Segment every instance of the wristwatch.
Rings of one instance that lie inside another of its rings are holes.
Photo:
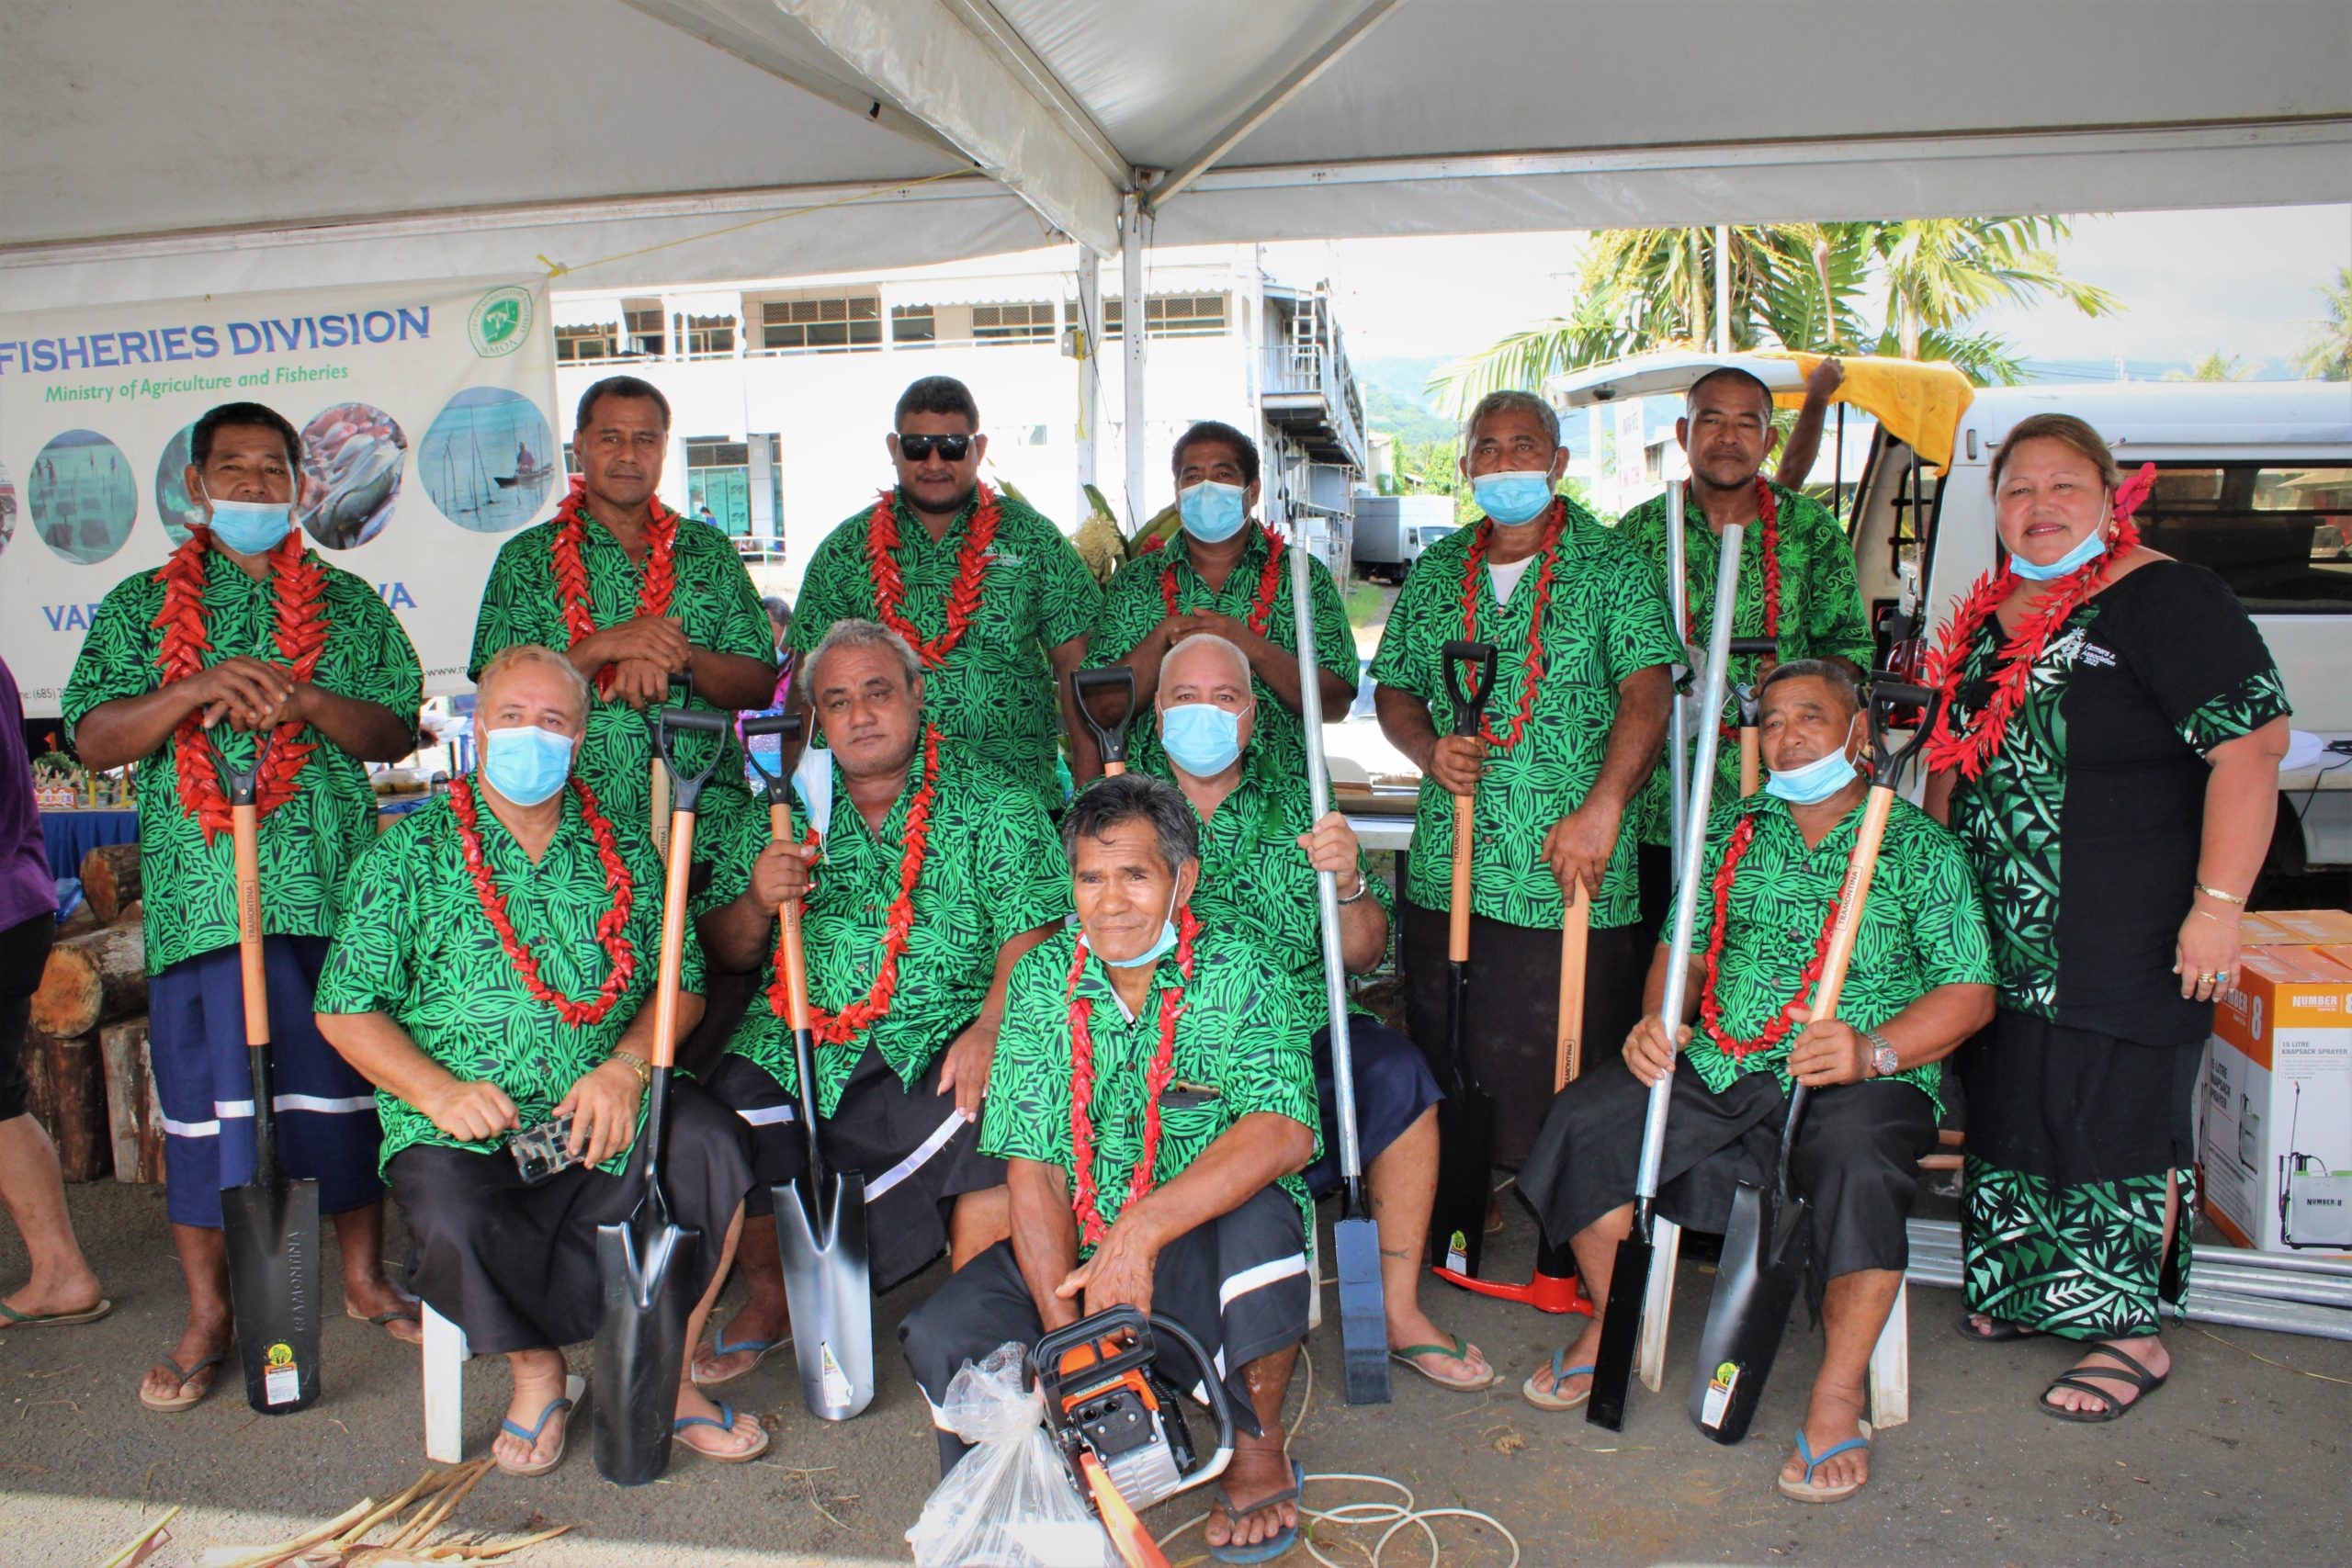
[[[1899,1070],[1899,1058],[1895,1048],[1875,1030],[1865,1030],[1863,1034],[1872,1047],[1871,1061],[1873,1077],[1882,1077],[1891,1076]]]

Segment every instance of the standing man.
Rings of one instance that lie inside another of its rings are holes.
[[[949,752],[926,712],[927,677],[905,639],[869,620],[838,620],[805,662],[805,688],[831,751],[831,782],[823,822],[800,821],[806,842],[775,843],[764,814],[724,850],[700,930],[715,964],[761,975],[761,984],[707,1088],[750,1123],[759,1147],[741,1258],[749,1298],[694,1365],[697,1381],[713,1387],[747,1372],[790,1331],[769,1187],[797,1175],[805,1160],[805,1133],[796,1122],[798,1077],[777,958],[780,903],[805,897],[805,959],[816,1024],[816,1101],[831,1160],[867,1176],[875,1288],[888,1289],[948,1248],[958,1265],[1008,1234],[1002,1161],[978,1153],[978,1124],[1013,963],[1061,925],[1071,906],[1061,858],[1041,801],[994,767]]]
[[[107,594],[65,690],[62,706],[84,763],[96,770],[140,763],[140,834],[153,1077],[165,1126],[166,1203],[191,1304],[177,1347],[146,1373],[139,1396],[152,1409],[185,1409],[209,1393],[232,1333],[220,1191],[249,1179],[254,1157],[230,812],[218,750],[234,766],[251,765],[266,742],[259,797],[260,903],[271,1017],[278,1153],[289,1177],[317,1179],[342,1251],[346,1311],[413,1343],[420,1337],[413,1303],[394,1291],[381,1270],[381,1188],[374,1168],[380,1129],[369,1087],[328,1047],[311,1023],[312,998],[350,863],[377,836],[375,799],[364,763],[395,761],[413,750],[423,676],[411,642],[368,582],[323,562],[290,525],[301,444],[291,423],[267,406],[244,401],[214,407],[194,424],[185,486],[207,515],[160,570],[130,576]]]
[[[30,998],[38,987],[55,931],[56,888],[48,864],[25,740],[21,700],[11,671],[0,660],[0,1197],[25,1244],[30,1277],[0,1303],[0,1328],[95,1322],[112,1309],[77,1245],[66,1205],[58,1155],[45,1129],[29,1112],[21,1055],[28,1032]]]
[[[901,1349],[935,1413],[957,1368],[1011,1340],[1029,1341],[1117,1303],[1172,1318],[1193,1334],[1217,1368],[1163,1367],[1178,1387],[1221,1373],[1236,1409],[1236,1449],[1204,1531],[1212,1556],[1229,1561],[1268,1561],[1295,1539],[1301,1474],[1286,1455],[1281,1407],[1306,1330],[1310,1281],[1303,1248],[1314,1212],[1297,1175],[1317,1154],[1314,1079],[1287,983],[1239,937],[1202,924],[1188,902],[1199,870],[1194,813],[1167,783],[1130,773],[1080,792],[1061,824],[1080,927],[1053,934],[1015,967],[983,1122],[981,1148],[1009,1160],[1012,1233],[950,1278],[900,1325]],[[942,1428],[942,1466],[951,1465],[961,1445]]]
[[[492,658],[506,648],[530,643],[564,651],[598,694],[575,767],[621,831],[642,834],[653,829],[651,711],[668,704],[731,712],[766,706],[775,682],[772,631],[750,577],[729,540],[716,529],[687,526],[656,497],[669,439],[670,407],[658,388],[635,377],[616,376],[592,384],[579,402],[572,450],[582,471],[552,520],[518,534],[502,547],[483,592],[468,673],[478,682]],[[729,733],[702,799],[703,833],[713,837],[752,813],[740,745]],[[677,745],[683,765],[698,770],[711,742],[688,734]]]
[[[1251,663],[1241,650],[1216,634],[1201,633],[1177,643],[1157,672],[1158,724],[1168,774],[1198,817],[1202,871],[1191,902],[1200,919],[1248,941],[1291,984],[1295,1026],[1311,1030],[1324,1154],[1306,1174],[1309,1192],[1319,1198],[1337,1190],[1342,1179],[1316,877],[1328,869],[1337,877],[1343,963],[1354,974],[1377,968],[1388,946],[1390,891],[1370,870],[1342,813],[1333,810],[1316,819],[1303,779],[1275,772],[1261,753]],[[1356,1009],[1351,1029],[1356,1114],[1369,1208],[1378,1228],[1391,1356],[1445,1388],[1472,1393],[1492,1385],[1498,1375],[1475,1346],[1437,1328],[1419,1305],[1423,1250],[1437,1180],[1439,1087],[1412,1042]]]
[[[1779,649],[1775,657],[1739,655],[1732,663],[1732,684],[1755,684],[1779,662],[1802,659],[1836,660],[1858,678],[1868,671],[1875,649],[1857,587],[1851,547],[1834,517],[1817,502],[1760,470],[1780,440],[1772,423],[1773,398],[1761,380],[1744,370],[1725,367],[1692,384],[1676,434],[1690,463],[1683,526],[1689,644],[1702,650],[1710,639],[1722,531],[1733,523],[1744,526],[1733,637],[1771,637]],[[1670,760],[1660,759],[1634,805],[1643,932],[1655,938],[1671,899]],[[1663,495],[1632,509],[1620,521],[1617,531],[1664,576],[1669,564]],[[1728,801],[1738,794],[1739,752],[1733,744],[1718,749],[1716,798]],[[1809,383],[1807,406],[1817,438],[1819,403],[1837,384],[1836,360],[1825,360]],[[1728,702],[1721,722],[1736,729],[1736,701]]]
[[[1186,431],[1171,452],[1182,531],[1163,548],[1125,565],[1110,583],[1088,650],[1095,664],[1123,663],[1135,671],[1137,705],[1152,701],[1168,650],[1189,637],[1206,633],[1222,638],[1248,657],[1256,716],[1255,755],[1275,778],[1296,781],[1306,776],[1295,625],[1284,544],[1269,526],[1251,519],[1261,496],[1261,462],[1255,443],[1232,425],[1204,420]],[[1338,588],[1321,560],[1309,558],[1309,574],[1324,711],[1343,714],[1354,699],[1359,664],[1354,638]],[[1141,770],[1165,773],[1165,754],[1157,731],[1146,726],[1133,738],[1132,764]]]
[[[1073,775],[1082,784],[1101,771],[1092,739],[1076,721],[1068,676],[1082,665],[1102,594],[1082,559],[1050,520],[978,481],[988,445],[971,392],[955,378],[932,375],[913,382],[899,399],[887,445],[897,472],[897,487],[831,531],[811,558],[791,629],[792,647],[802,654],[819,645],[835,622],[847,618],[874,620],[904,638],[922,660],[932,713],[947,755],[993,764],[1033,790],[1051,808],[1062,800],[1056,776],[1057,728],[1069,737]]]
[[[1633,837],[1621,831],[1630,802],[1658,753],[1671,697],[1668,667],[1680,651],[1654,574],[1632,548],[1554,489],[1566,465],[1555,411],[1531,393],[1503,390],[1482,399],[1470,418],[1463,466],[1484,519],[1450,534],[1426,551],[1400,592],[1372,669],[1382,730],[1422,772],[1399,941],[1412,1036],[1440,1064],[1448,1047],[1448,925],[1456,796],[1474,796],[1470,989],[1463,1032],[1472,1070],[1496,1100],[1495,1158],[1509,1167],[1524,1159],[1554,1089],[1563,890],[1580,880],[1592,905],[1585,1038],[1595,1043],[1621,1041],[1635,1019],[1647,953],[1637,931]],[[1478,735],[1454,736],[1441,650],[1450,639],[1479,640],[1497,649],[1497,676]]]

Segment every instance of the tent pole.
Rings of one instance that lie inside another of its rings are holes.
[[[1728,355],[1732,349],[1731,305],[1730,230],[1728,226],[1718,224],[1714,230],[1714,333],[1716,353]]]
[[[1102,345],[1101,256],[1082,243],[1077,245],[1077,292],[1078,395],[1076,440],[1077,519],[1083,520],[1092,510],[1085,487],[1097,485],[1101,394],[1100,354]]]
[[[1150,517],[1145,496],[1148,438],[1145,417],[1145,370],[1147,333],[1145,324],[1144,255],[1149,218],[1142,210],[1138,193],[1130,192],[1123,197],[1121,216],[1124,389],[1123,434],[1129,536],[1138,533]]]

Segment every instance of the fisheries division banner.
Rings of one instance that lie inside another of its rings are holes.
[[[219,402],[251,400],[277,409],[303,434],[295,518],[325,560],[368,580],[397,615],[420,653],[428,695],[461,690],[481,590],[498,549],[514,531],[549,515],[567,484],[556,420],[552,331],[543,281],[482,280],[342,288],[0,315],[0,646],[33,716],[52,716],[91,620],[107,591],[124,576],[158,568],[200,514],[183,484],[193,422]]]

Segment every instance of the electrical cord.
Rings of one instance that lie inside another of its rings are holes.
[[[1403,1483],[1384,1476],[1352,1472],[1311,1472],[1304,1475],[1305,1483],[1355,1484],[1392,1488],[1401,1501],[1368,1500],[1321,1509],[1306,1507],[1303,1490],[1297,1506],[1301,1522],[1299,1540],[1311,1557],[1327,1568],[1390,1568],[1385,1555],[1394,1537],[1409,1527],[1419,1529],[1430,1552],[1427,1568],[1438,1568],[1446,1559],[1431,1519],[1460,1517],[1479,1521],[1499,1533],[1510,1548],[1506,1568],[1519,1568],[1522,1556],[1517,1535],[1489,1514],[1464,1507],[1418,1508],[1416,1495]],[[1386,1527],[1370,1549],[1368,1565],[1352,1561],[1343,1563],[1325,1554],[1311,1528],[1318,1523],[1340,1528]],[[1314,1392],[1314,1365],[1311,1353],[1303,1343],[1299,1348],[1305,1374],[1298,1412],[1285,1428],[1285,1450],[1306,1419]],[[1210,1515],[1204,1510],[1156,1539],[1160,1548],[1204,1523]]]

